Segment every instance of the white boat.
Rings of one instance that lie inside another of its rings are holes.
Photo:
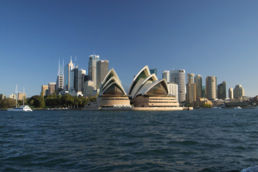
[[[243,109],[239,106],[238,106],[233,109]]]
[[[22,112],[32,112],[32,109],[27,105],[22,105],[22,106],[15,108],[10,108],[6,110],[8,111]]]
[[[18,98],[17,92],[18,94],[18,88],[16,84],[16,107],[14,108],[8,108],[7,111],[22,112],[32,112],[32,110],[28,105],[24,105],[24,96],[23,99],[23,105],[19,107],[18,108],[18,103],[17,96]]]

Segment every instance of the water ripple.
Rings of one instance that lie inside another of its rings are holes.
[[[244,109],[240,111],[229,109],[213,109],[209,110],[200,110],[177,112],[113,112],[81,111],[36,111],[32,113],[13,113],[0,111],[0,171],[156,171],[178,171],[215,172],[219,171],[224,172],[235,172],[258,164],[258,153],[257,149],[258,145],[258,133],[257,129],[258,119],[258,109]]]

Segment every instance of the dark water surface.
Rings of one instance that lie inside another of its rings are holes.
[[[37,111],[30,113],[0,111],[0,171],[204,171],[237,171],[258,164],[258,109],[243,109],[239,110],[229,109],[210,109],[206,110],[201,110],[174,112],[110,112],[88,111]]]

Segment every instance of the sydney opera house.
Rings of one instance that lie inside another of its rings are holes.
[[[102,83],[98,100],[98,104],[100,108],[128,107],[132,107],[133,110],[183,110],[183,108],[179,106],[179,104],[175,96],[170,96],[166,80],[159,80],[155,74],[151,74],[148,66],[144,66],[138,73],[134,78],[130,87],[129,91],[127,95],[114,69],[111,69],[106,76]]]
[[[117,74],[114,69],[111,69],[107,74],[101,84],[99,97],[98,98],[98,105],[101,109],[102,108],[127,107],[125,108],[131,107],[129,98],[128,97],[125,91]]]

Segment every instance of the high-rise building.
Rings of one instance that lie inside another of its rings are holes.
[[[170,73],[170,82],[178,84],[178,98],[180,103],[185,101],[186,97],[185,75],[185,70],[171,70]]]
[[[51,95],[56,93],[56,83],[54,82],[50,82],[48,85],[48,95]]]
[[[162,79],[164,79],[168,82],[170,82],[170,71],[166,70],[167,71],[163,71],[162,75]]]
[[[175,83],[167,83],[168,89],[168,94],[169,96],[173,96],[176,97],[177,102],[178,100],[178,85]]]
[[[202,92],[202,76],[198,74],[197,76],[196,74],[194,81],[195,79],[196,89],[196,97],[197,99],[203,97]]]
[[[217,98],[217,94],[216,87],[217,83],[216,79],[217,80],[215,76],[207,76],[206,79],[206,98],[210,100],[214,100]]]
[[[25,100],[26,98],[26,93],[24,92],[19,92],[18,95],[18,100],[21,101]]]
[[[242,85],[238,84],[240,85],[236,85],[234,89],[234,98],[236,99],[240,99],[245,95],[244,91],[244,87],[243,89]]]
[[[97,61],[99,61],[99,55],[90,55],[89,57],[88,72],[89,80],[92,80],[95,85],[96,88],[97,82]]]
[[[227,96],[226,95],[226,82],[224,81],[218,85],[218,99],[222,99],[225,100]]]
[[[83,92],[84,96],[91,97],[91,96],[95,96],[97,93],[97,92],[94,82],[90,80],[85,80],[84,83],[84,87]]]
[[[42,85],[41,90],[41,94],[42,96],[46,96],[48,92],[48,85]]]
[[[229,88],[228,93],[229,99],[232,100],[234,99],[234,95],[233,88]]]
[[[187,80],[189,84],[195,83],[194,82],[194,78],[195,74],[191,73],[188,73],[187,76]]]
[[[60,59],[59,62],[58,67],[58,71],[56,85],[57,88],[55,89],[59,90],[63,90],[64,88],[64,62],[62,66],[60,64]]]
[[[83,90],[84,78],[86,74],[86,70],[81,69],[79,70],[77,66],[74,70],[74,87],[76,92],[83,92]]]
[[[196,76],[192,73],[188,73],[187,76],[187,78],[188,82],[186,86],[187,90],[186,97],[187,103],[193,104],[196,100],[196,84],[194,82],[194,76]]]
[[[157,68],[152,68],[154,69],[150,69],[150,73],[153,74],[155,74],[157,77],[157,72],[158,72]]]
[[[187,99],[187,103],[192,104],[195,102],[196,102],[196,84],[194,83],[188,83],[187,86],[187,95],[186,93],[187,97],[186,95]]]
[[[107,60],[100,60],[98,61],[97,62],[97,88],[100,88],[101,84],[108,72],[109,68],[109,61]]]
[[[68,91],[73,90],[74,88],[74,72],[73,74],[74,65],[72,61],[72,59],[70,59],[70,61],[65,67],[65,76],[64,74],[65,80],[65,90]]]

